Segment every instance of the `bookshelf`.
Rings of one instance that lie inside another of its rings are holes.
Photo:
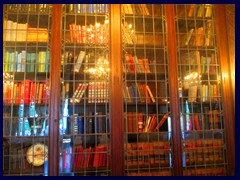
[[[42,4],[9,4],[4,5],[3,34],[4,59],[3,64],[3,87],[4,91],[3,96],[3,137],[4,143],[3,166],[3,173],[6,175],[22,174],[27,175],[46,175],[48,167],[47,161],[48,157],[48,149],[49,107],[49,101],[50,93],[49,89],[50,83],[50,51],[51,47],[50,38],[52,9],[52,5]],[[37,149],[42,151],[38,153]]]
[[[216,46],[218,39],[217,40],[216,24],[214,22],[216,16],[214,6],[209,4],[201,5],[175,5],[176,18],[175,22],[176,28],[177,50],[178,56],[178,77],[179,81],[178,85],[179,89],[180,111],[181,115],[180,119],[182,138],[183,175],[200,175],[204,174],[211,175],[226,175],[227,171],[227,163],[226,144],[226,140],[225,123],[227,123],[223,114],[223,103],[221,87],[222,83],[221,77],[220,60]]]
[[[5,4],[3,23],[3,73],[3,175],[78,176],[176,176],[221,175],[226,176],[235,175],[235,136],[233,131],[235,123],[233,96],[231,87],[229,55],[225,12],[225,5],[198,4],[39,4]]]
[[[62,39],[61,52],[62,56],[61,63],[61,82],[60,115],[60,175],[67,175],[71,174],[76,176],[89,175],[110,175],[110,141],[111,136],[110,132],[109,103],[109,5],[105,4],[66,4],[62,6]]]
[[[122,30],[122,46],[123,86],[124,102],[123,106],[124,112],[124,152],[125,156],[124,165],[124,175],[130,176],[153,175],[160,175],[171,176],[172,172],[171,125],[171,120],[168,114],[172,113],[169,104],[169,81],[167,63],[168,65],[166,46],[166,37],[165,10],[164,5],[136,4],[122,4],[123,11],[122,16],[122,23],[124,27]]]

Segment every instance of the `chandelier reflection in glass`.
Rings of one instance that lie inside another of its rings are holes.
[[[109,62],[104,56],[100,56],[97,61],[95,65],[95,67],[92,67],[84,70],[85,72],[90,74],[92,77],[102,79],[108,79],[110,70],[109,66]]]

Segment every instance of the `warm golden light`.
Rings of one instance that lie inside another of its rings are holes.
[[[109,65],[109,63],[107,59],[106,60],[103,56],[101,57],[97,60],[96,67],[87,69],[85,69],[85,72],[90,74],[95,77],[100,78],[108,78],[110,70]]]

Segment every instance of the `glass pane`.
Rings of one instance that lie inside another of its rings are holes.
[[[182,4],[180,5],[175,5],[176,21],[176,33],[178,53],[179,94],[180,98],[181,118],[181,126],[183,143],[182,143],[184,175],[190,176],[207,175],[226,175],[227,164],[226,159],[225,133],[223,120],[222,99],[219,60],[216,43],[215,20],[214,9],[212,4]]]
[[[47,4],[4,4],[3,48],[4,52],[3,61],[3,145],[3,175],[47,175],[48,165],[48,128],[49,106],[49,102],[50,52],[51,47],[50,40],[52,6]]]
[[[125,161],[124,165],[125,175],[132,176],[155,176],[172,176],[171,136],[171,125],[169,99],[168,63],[167,56],[166,41],[165,10],[164,5],[150,4],[122,4],[122,50],[123,74],[124,114],[124,145]]]
[[[105,4],[63,4],[62,27],[62,48],[61,71],[61,87],[60,114],[61,118],[60,123],[60,175],[64,176],[71,175],[69,176],[110,175],[110,134],[109,103],[109,36],[108,38],[109,30],[109,5]]]

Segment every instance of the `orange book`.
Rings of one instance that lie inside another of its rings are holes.
[[[194,122],[195,130],[201,130],[200,121],[199,120],[199,116],[196,114],[193,115]]]
[[[39,86],[38,100],[38,104],[41,104],[42,102],[43,88],[43,83],[40,83]]]
[[[167,119],[168,118],[168,114],[165,114],[162,118],[157,125],[155,129],[155,131],[158,131]]]
[[[218,89],[217,84],[213,84],[213,99],[211,100],[216,101],[217,101],[218,97]]]
[[[150,132],[154,131],[155,128],[157,124],[157,120],[156,115],[152,115],[151,121],[148,128],[148,132]]]
[[[195,4],[191,4],[188,12],[188,17],[193,17],[194,14]]]

